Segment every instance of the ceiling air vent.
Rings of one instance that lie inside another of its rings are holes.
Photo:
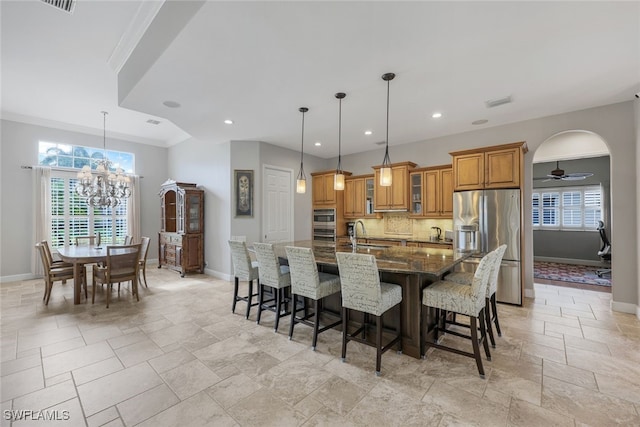
[[[150,124],[157,125],[159,125],[161,122],[157,120],[153,119],[148,119],[146,122]]]
[[[41,0],[42,2],[50,5],[58,9],[66,12],[70,14],[72,14],[73,13],[76,1],[74,0]]]
[[[507,104],[512,102],[512,100],[511,96],[509,96],[502,98],[493,100],[485,101],[487,108],[492,108],[500,105]]]

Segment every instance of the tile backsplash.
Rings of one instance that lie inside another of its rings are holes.
[[[410,218],[408,213],[383,213],[383,219],[363,219],[368,235],[373,236],[379,236],[405,238],[414,237],[412,238],[428,239],[431,235],[431,227],[439,227],[442,231],[442,237],[443,239],[445,230],[453,230],[453,223],[452,219],[418,219]]]

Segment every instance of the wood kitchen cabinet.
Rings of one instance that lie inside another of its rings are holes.
[[[527,151],[526,142],[514,143],[449,153],[453,156],[454,191],[458,191],[495,188],[520,188],[523,178],[523,156]]]
[[[394,210],[403,211],[409,211],[410,207],[410,199],[409,176],[411,171],[415,168],[416,164],[411,162],[404,162],[391,165],[392,173],[392,185],[387,187],[380,186],[380,170],[381,166],[374,166],[375,173],[374,190],[374,211]]]
[[[345,179],[344,202],[344,217],[350,219],[372,217],[378,216],[374,211],[374,175],[359,175],[357,176],[350,176]]]
[[[314,207],[319,206],[328,205],[332,206],[337,204],[340,198],[342,198],[342,191],[338,191],[334,190],[334,182],[335,170],[319,172],[311,172],[312,180],[312,202]],[[343,172],[346,177],[350,176],[351,172]]]
[[[430,167],[415,169],[410,173],[410,217],[431,218],[451,218],[453,214],[453,173],[451,165],[443,165]]]
[[[188,272],[196,271],[202,273],[204,272],[204,252],[203,247],[204,225],[204,191],[197,188],[197,184],[181,183],[168,179],[162,186],[159,194],[161,199],[161,230],[159,234],[159,269],[163,266],[180,272],[182,277]]]

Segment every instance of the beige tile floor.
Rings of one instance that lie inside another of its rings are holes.
[[[640,425],[640,321],[634,316],[609,311],[611,294],[546,285],[536,285],[536,300],[527,300],[524,307],[498,305],[504,335],[498,339],[491,362],[485,361],[486,379],[479,378],[473,360],[448,353],[433,350],[424,361],[389,352],[383,356],[382,377],[374,376],[374,349],[350,342],[346,363],[340,363],[340,333],[332,330],[320,335],[317,352],[310,351],[311,328],[298,325],[292,342],[287,339],[288,321],[283,321],[277,334],[272,331],[273,315],[266,312],[261,325],[255,325],[255,312],[245,321],[243,303],[238,304],[237,314],[230,314],[232,283],[201,275],[180,278],[175,272],[148,268],[149,289],[142,289],[140,303],[133,300],[127,289],[106,310],[103,296],[94,304],[72,305],[72,284],[56,284],[48,308],[42,304],[43,285],[40,279],[1,284],[1,392],[2,426],[10,425],[7,410],[31,410],[70,418],[54,425],[120,426],[331,425],[390,425],[583,426]],[[48,422],[23,420],[11,424],[44,426]],[[445,337],[450,343],[459,338]]]

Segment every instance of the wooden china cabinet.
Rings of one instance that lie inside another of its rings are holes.
[[[183,278],[186,273],[196,271],[200,273],[204,273],[204,251],[203,247],[204,225],[204,191],[197,188],[197,184],[182,183],[171,180],[167,180],[161,187],[160,195],[161,201],[161,230],[159,234],[159,269],[163,266],[178,271]]]

